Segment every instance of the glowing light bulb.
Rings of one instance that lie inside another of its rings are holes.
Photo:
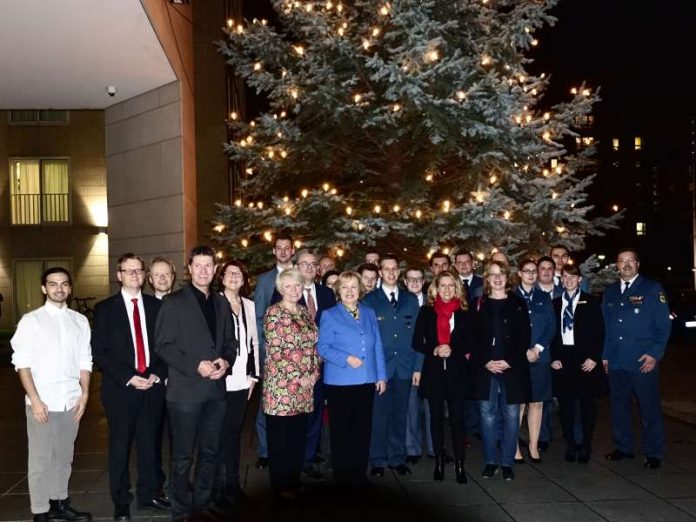
[[[400,211],[400,206],[398,205],[394,205],[393,208],[393,212],[397,213],[398,212]]]
[[[244,248],[248,247],[248,240],[246,239],[242,239],[241,242],[242,247]]]
[[[356,104],[360,102],[362,99],[362,95],[360,94],[355,94],[353,97],[353,99]]]
[[[421,210],[417,210],[415,213],[416,218],[419,219],[422,217],[422,213]]]
[[[390,15],[389,14],[389,4],[386,4],[382,5],[379,11],[381,15],[386,16]]]
[[[234,204],[236,207],[240,207],[242,206],[242,202],[241,199],[236,199],[238,200],[235,200]]]
[[[426,53],[426,59],[431,62],[437,61],[439,58],[439,54],[437,50],[432,50]]]
[[[345,253],[343,249],[342,248],[338,248],[336,251],[336,254],[338,258],[343,257],[344,253]]]
[[[489,180],[490,182],[490,184],[495,184],[497,181],[497,177],[494,173],[493,175],[491,175]]]
[[[302,241],[298,240],[295,240],[294,243],[293,243],[296,249],[301,248],[302,244],[303,244]]]
[[[461,101],[465,99],[466,98],[466,94],[464,91],[460,90],[456,92],[456,97]]]
[[[232,28],[234,25],[234,20],[230,18],[227,19],[227,24],[228,28]]]
[[[570,94],[576,95],[578,91],[577,88],[573,87],[574,88],[571,88],[570,92],[572,93]]]
[[[261,201],[259,201],[258,203],[257,201],[257,206],[259,209],[263,209],[264,205],[265,204]]]
[[[225,225],[221,224],[214,226],[213,229],[216,233],[220,233],[225,230]]]
[[[375,27],[374,29],[373,27],[372,33],[371,33],[373,37],[375,37],[379,36],[380,32],[380,28],[379,27]]]
[[[381,212],[381,206],[379,205],[375,205],[374,208],[374,212],[378,214]]]
[[[394,112],[398,112],[402,109],[401,108],[400,104],[397,103],[392,106],[392,111]]]
[[[264,239],[269,242],[273,241],[272,240],[272,233],[270,230],[266,230],[263,234]]]
[[[238,118],[238,116],[237,112],[231,112],[230,115],[230,119],[235,120],[239,119]]]
[[[350,216],[351,214],[352,216],[353,211],[352,207],[348,206],[345,210],[346,214]]]
[[[244,30],[244,28],[242,24],[238,24],[236,28],[238,34],[243,34]]]
[[[297,88],[291,88],[289,91],[289,93],[293,99],[297,99],[299,95],[299,92]]]
[[[505,220],[509,220],[511,215],[511,214],[509,211],[505,211],[503,215],[503,216]]]
[[[297,54],[297,55],[302,56],[304,55],[305,51],[304,47],[300,45],[296,45],[292,47]]]
[[[304,198],[306,198],[307,197],[309,192],[308,191],[307,189],[303,189],[301,192],[301,196]]]
[[[538,39],[534,39],[530,42],[532,46],[537,46],[539,44],[539,40]]]
[[[330,187],[331,186],[327,183],[323,183],[322,187],[324,191],[328,191]]]
[[[260,62],[256,62],[253,67],[254,71],[260,71],[262,67]]]
[[[550,114],[549,112],[545,112],[543,116],[543,118],[546,122],[547,121],[549,120],[551,115]]]

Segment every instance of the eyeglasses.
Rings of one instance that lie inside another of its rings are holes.
[[[318,263],[314,262],[302,261],[303,262],[299,262],[298,265],[299,266],[303,268],[316,268],[318,267]]]
[[[143,275],[145,271],[142,269],[121,269],[120,272],[125,274],[129,276],[138,275]]]
[[[522,269],[521,272],[527,275],[530,275],[537,274],[537,270],[535,269]]]
[[[240,272],[235,271],[229,272],[231,271],[227,271],[223,273],[224,277],[233,278],[242,278],[243,276],[244,275]]]

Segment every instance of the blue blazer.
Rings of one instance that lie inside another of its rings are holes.
[[[409,292],[401,289],[399,291],[396,309],[393,308],[382,288],[377,288],[363,298],[363,303],[374,310],[378,322],[386,364],[387,378],[411,379],[413,373],[421,370],[422,362],[422,357],[418,357],[412,346],[412,340],[416,322],[420,309],[417,297]]]
[[[556,323],[556,319],[549,292],[548,293],[536,287],[532,290],[532,297],[530,305],[528,306],[531,328],[531,341],[530,348],[538,344],[543,347],[538,363],[544,362],[548,364],[551,362],[550,355],[550,347],[555,334]],[[518,296],[523,297],[518,288],[516,292]]]
[[[256,317],[258,336],[259,349],[264,351],[265,345],[265,337],[263,321],[266,310],[270,306],[272,297],[275,290],[275,283],[278,273],[277,266],[270,270],[259,275],[254,293],[254,301]],[[263,368],[263,360],[261,366]]]
[[[329,308],[335,306],[336,300],[334,291],[329,288],[319,284],[315,284],[315,288],[317,296],[317,301],[316,305],[317,309],[315,320],[316,325],[319,326],[322,313]],[[271,300],[271,304],[278,302],[283,298],[278,291],[274,289]],[[306,307],[306,302],[303,291],[303,294],[298,303]]]
[[[323,380],[325,384],[334,385],[354,385],[372,383],[382,380],[386,380],[386,369],[384,355],[376,317],[374,311],[363,304],[358,305],[360,321],[356,321],[341,303],[324,311],[321,318],[319,330],[318,353],[324,360]],[[347,362],[347,358],[351,355],[358,357],[364,362],[359,368],[352,368]]]
[[[468,295],[468,301],[471,308],[477,299],[483,295],[483,278],[475,274],[473,274],[472,280],[469,286]]]
[[[540,290],[542,292],[547,294],[550,298],[552,300],[558,297],[561,297],[563,293],[564,289],[562,286],[558,285],[554,285],[553,289],[551,292],[547,292],[540,287],[538,283],[535,284],[536,288]]]
[[[660,283],[639,275],[624,294],[621,293],[621,280],[607,287],[603,296],[602,309],[605,326],[605,334],[602,359],[608,360],[610,370],[638,371],[642,363],[637,360],[645,353],[661,361],[671,330],[670,312],[665,292]]]

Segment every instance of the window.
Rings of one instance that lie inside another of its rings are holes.
[[[11,110],[9,113],[9,120],[10,124],[18,124],[22,125],[31,124],[63,124],[69,122],[69,111],[65,110]]]
[[[65,223],[70,221],[69,202],[69,182],[68,159],[54,159],[18,158],[11,160],[10,173],[11,224],[16,225],[33,225],[57,223]]]
[[[44,297],[41,288],[41,276],[45,270],[50,267],[59,266],[71,271],[72,263],[70,259],[36,259],[14,260],[14,309],[16,322],[18,322],[24,314],[41,306],[44,304]]]
[[[636,225],[636,235],[639,236],[645,236],[647,232],[646,227],[646,223],[642,222],[637,222]]]
[[[635,137],[634,140],[634,150],[638,151],[642,150],[642,138],[640,137]]]
[[[617,138],[613,138],[612,141],[612,150],[616,152],[617,151],[619,151],[620,145],[620,140]]]

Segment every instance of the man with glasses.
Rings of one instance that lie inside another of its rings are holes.
[[[280,231],[276,235],[272,252],[276,263],[274,267],[258,276],[254,294],[254,300],[258,333],[260,365],[262,372],[266,355],[265,346],[265,340],[263,320],[267,309],[270,305],[274,294],[277,275],[285,269],[293,267],[292,259],[295,253],[292,237],[285,231]],[[259,470],[268,467],[268,452],[266,432],[266,417],[263,412],[262,404],[260,401],[255,423],[258,443],[257,448],[258,458],[255,465]]]
[[[632,410],[634,396],[637,402],[642,428],[642,440],[645,457],[644,466],[651,469],[659,469],[664,451],[665,439],[658,379],[658,370],[671,330],[670,312],[662,285],[639,274],[640,262],[638,252],[632,248],[624,248],[618,252],[616,264],[620,277],[619,281],[607,287],[603,297],[602,306],[605,324],[605,336],[602,360],[609,377],[613,442],[615,449],[606,455],[607,460],[620,460],[634,457],[634,438],[632,430]]]
[[[134,439],[136,444],[138,477],[136,489],[138,507],[165,511],[171,507],[169,501],[161,495],[161,467],[157,457],[157,439],[164,409],[164,381],[167,376],[167,367],[154,350],[154,329],[161,302],[153,297],[142,293],[142,288],[145,281],[145,265],[142,258],[132,253],[127,253],[118,258],[116,276],[122,287],[119,292],[96,304],[94,312],[94,329],[92,337],[92,350],[95,361],[103,371],[101,398],[109,427],[109,480],[115,520],[129,520],[132,496],[129,491],[129,459]]]
[[[176,273],[175,266],[172,261],[163,257],[156,257],[152,259],[148,272],[148,283],[154,292],[154,296],[160,300],[171,292],[176,278]]]
[[[385,358],[388,382],[386,391],[382,394],[376,393],[374,401],[370,457],[371,475],[377,477],[383,477],[386,465],[402,476],[412,472],[405,463],[406,451],[406,427],[409,395],[411,385],[422,364],[412,347],[413,330],[419,311],[418,299],[410,292],[399,289],[398,283],[400,272],[398,258],[392,254],[385,254],[380,261],[381,287],[374,290],[364,297],[363,303],[373,309],[377,317]]]
[[[308,308],[310,315],[318,326],[323,311],[334,306],[336,302],[335,294],[331,289],[315,283],[318,268],[317,257],[315,253],[306,249],[298,252],[296,265],[303,280],[303,296],[298,303]],[[319,378],[313,388],[314,409],[310,416],[308,428],[303,473],[312,480],[323,480],[326,478],[321,471],[317,459],[317,453],[319,446],[324,407],[324,400],[323,381]],[[275,290],[271,304],[281,301],[282,296]]]

